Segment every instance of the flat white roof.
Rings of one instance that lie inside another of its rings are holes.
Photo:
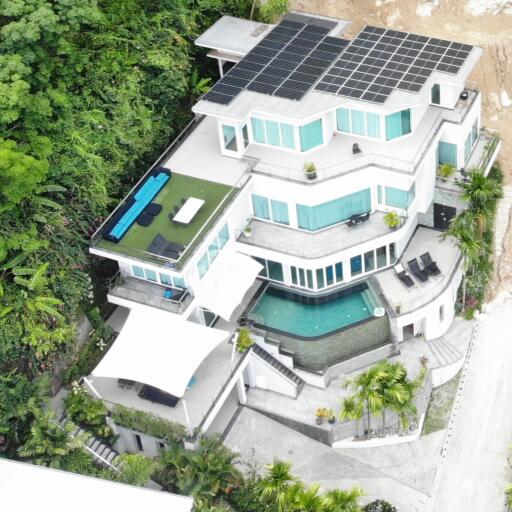
[[[224,15],[195,40],[195,45],[233,54],[244,55],[250,51],[253,47],[263,39],[274,26],[269,24]]]
[[[153,512],[191,512],[193,504],[192,498],[81,475],[5,459],[0,459],[0,494],[5,510],[39,510],[57,512],[80,512],[103,511],[115,508],[124,512],[139,512],[144,509]]]

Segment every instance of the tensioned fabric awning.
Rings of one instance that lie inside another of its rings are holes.
[[[112,346],[91,374],[97,377],[122,378],[154,386],[177,397],[182,397],[193,374],[210,352],[229,337],[229,332],[208,327],[188,321],[166,312],[152,308],[132,309],[122,329]]]
[[[263,267],[257,261],[230,248],[225,248],[217,257],[197,287],[194,288],[194,293],[200,305],[220,316],[225,320],[229,320],[235,309],[241,302],[245,294],[254,282],[257,276]]]

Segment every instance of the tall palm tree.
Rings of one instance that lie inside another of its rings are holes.
[[[83,448],[84,443],[88,437],[86,433],[79,435],[72,436],[71,434],[77,427],[70,421],[66,422],[63,426],[60,426],[55,419],[52,411],[39,411],[36,415],[27,440],[18,450],[19,456],[23,458],[29,458],[36,464],[55,468],[59,468],[65,456],[74,451]]]
[[[502,196],[502,188],[500,183],[494,179],[484,175],[483,169],[473,169],[470,174],[470,180],[460,184],[462,191],[462,198],[469,203],[470,208],[476,212],[485,212],[494,201]]]
[[[319,492],[319,485],[317,484],[305,487],[303,483],[299,481],[290,486],[286,494],[286,506],[285,510],[292,512],[323,512],[324,508],[324,503],[323,496]]]
[[[364,403],[355,396],[350,396],[344,398],[342,402],[342,407],[339,414],[339,420],[342,421],[346,420],[346,419],[355,421],[356,427],[356,437],[359,437],[359,422],[363,415],[363,411]]]
[[[258,483],[256,487],[257,491],[265,501],[274,501],[277,505],[279,512],[286,510],[287,494],[290,486],[297,481],[291,472],[291,463],[283,461],[278,459],[274,459],[273,463],[266,466],[267,474]]]
[[[334,489],[329,491],[323,496],[324,506],[324,512],[358,512],[361,510],[357,500],[364,494],[362,489],[355,487],[348,490]]]

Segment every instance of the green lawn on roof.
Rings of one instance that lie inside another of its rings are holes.
[[[98,246],[119,252],[135,250],[137,252],[146,250],[156,235],[161,234],[169,241],[181,244],[188,245],[204,225],[232,188],[225,185],[183,175],[172,173],[172,177],[152,201],[162,205],[162,210],[154,219],[150,226],[144,227],[134,223],[117,245],[103,239]],[[168,216],[181,201],[190,197],[194,197],[205,201],[191,222],[185,225],[171,223]]]

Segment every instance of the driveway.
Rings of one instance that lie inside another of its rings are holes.
[[[512,441],[512,415],[509,408],[512,403],[512,304],[510,300],[502,305],[496,305],[480,322],[479,336],[476,340],[468,366],[463,389],[445,459],[440,466],[436,475],[427,511],[502,512],[504,507],[504,487],[512,476],[507,463],[508,447]]]

